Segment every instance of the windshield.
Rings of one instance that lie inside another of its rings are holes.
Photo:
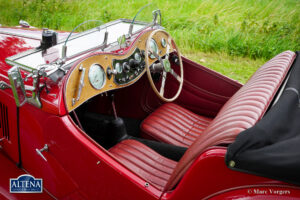
[[[161,25],[161,15],[160,11],[155,4],[152,3],[148,4],[139,9],[139,10],[133,18],[132,21],[131,25],[128,32],[130,35],[134,33],[139,30],[138,29],[137,26],[140,24],[144,24],[148,26]]]
[[[102,22],[98,20],[88,20],[76,26],[70,33],[67,37],[62,47],[62,58],[69,58],[74,57],[78,54],[83,53],[81,52],[92,50],[98,48],[103,44],[105,36],[105,31],[101,31],[100,25],[101,27]],[[81,34],[79,34],[78,33],[80,30]],[[78,34],[78,38],[76,36]]]
[[[125,40],[133,34],[151,26],[160,25],[161,19],[160,12],[154,4],[148,4],[140,9],[132,19],[120,19],[104,24],[98,20],[89,20],[80,24],[73,29],[68,36],[59,40],[58,44],[44,51],[36,49],[7,58],[8,61],[13,65],[18,64],[22,69],[29,70],[37,69],[41,65],[55,64],[59,61],[63,60],[66,65],[83,56],[90,52],[101,51],[112,43],[121,42]]]

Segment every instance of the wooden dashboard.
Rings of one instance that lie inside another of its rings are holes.
[[[143,54],[142,56],[141,66],[124,71],[120,73],[116,74],[115,63],[118,62],[123,63],[130,58],[134,57],[135,52],[139,51],[142,55],[146,48],[146,44],[148,37],[153,30],[142,33],[134,42],[131,46],[125,53],[121,54],[115,54],[102,52],[97,54],[94,54],[84,59],[74,67],[69,72],[65,86],[64,96],[65,100],[66,107],[69,112],[75,109],[88,100],[95,96],[105,92],[126,87],[133,84],[141,78],[145,74],[146,70],[145,66],[142,66],[145,62],[144,63],[144,59],[149,59],[149,66],[158,60],[155,58],[143,58]],[[89,72],[93,65],[98,65],[105,74],[104,81],[102,86],[98,88],[92,85],[89,76]],[[163,32],[157,32],[153,37],[157,45],[158,49],[158,53],[162,58],[166,53],[166,49],[162,43],[164,38],[167,42],[168,36]],[[121,75],[124,79],[118,79]],[[111,73],[113,69],[115,73]]]

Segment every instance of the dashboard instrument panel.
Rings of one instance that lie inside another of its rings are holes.
[[[131,46],[129,50],[122,54],[105,53],[105,52],[94,54],[84,59],[71,69],[68,75],[65,85],[65,90],[64,94],[66,107],[69,112],[73,110],[89,99],[99,94],[131,85],[140,79],[142,75],[146,72],[145,65],[145,61],[144,52],[146,48],[146,44],[148,37],[152,31],[147,31],[140,35]],[[164,56],[166,52],[164,41],[167,41],[167,36],[162,31],[153,36],[153,48],[160,56]],[[156,60],[156,58],[150,57],[149,62],[151,66]],[[170,53],[173,50],[172,45],[170,45]]]

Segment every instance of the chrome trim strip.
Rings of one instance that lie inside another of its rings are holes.
[[[41,37],[35,37],[23,34],[16,33],[12,33],[8,31],[1,31],[0,29],[0,34],[11,35],[12,36],[23,37],[36,40],[41,40]]]

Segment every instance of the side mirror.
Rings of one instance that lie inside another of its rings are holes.
[[[25,88],[23,80],[20,72],[19,67],[16,66],[8,70],[8,75],[13,93],[15,100],[17,106],[19,107],[23,105],[27,100]]]

